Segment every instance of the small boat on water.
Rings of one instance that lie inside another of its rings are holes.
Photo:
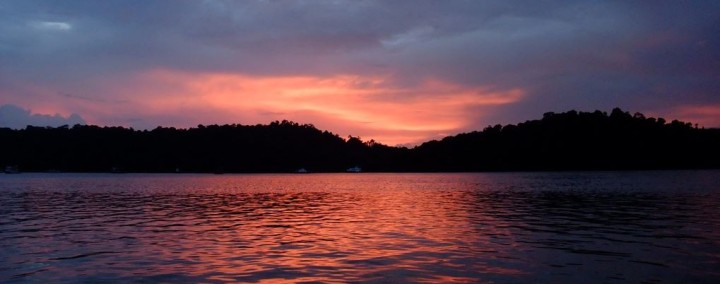
[[[18,167],[16,166],[6,166],[3,172],[7,174],[19,174],[20,172]]]
[[[362,171],[362,170],[359,166],[355,166],[355,167],[348,168],[346,171],[346,172],[353,173],[358,173]]]
[[[296,170],[296,173],[308,173],[308,171],[304,168],[298,168],[300,169]]]

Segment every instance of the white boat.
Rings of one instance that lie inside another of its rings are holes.
[[[359,166],[355,166],[355,167],[348,168],[346,171],[346,172],[357,173],[361,172],[362,170]]]
[[[301,168],[297,170],[296,173],[308,173],[308,172],[305,168]]]
[[[4,173],[9,174],[16,174],[20,173],[20,172],[17,166],[6,166],[4,170]]]

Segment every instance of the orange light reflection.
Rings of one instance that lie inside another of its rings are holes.
[[[155,221],[136,224],[148,230],[147,248],[168,248],[152,252],[152,256],[166,260],[180,260],[178,266],[158,267],[156,273],[171,273],[181,267],[186,274],[235,281],[258,281],[261,275],[263,281],[332,281],[337,278],[346,281],[367,281],[375,277],[403,282],[431,282],[449,280],[465,281],[471,279],[460,276],[466,271],[488,275],[523,277],[523,271],[482,262],[468,262],[467,259],[492,258],[497,252],[487,252],[512,248],[498,245],[494,237],[500,235],[511,238],[513,234],[507,221],[484,213],[494,210],[485,204],[473,203],[463,190],[438,191],[434,189],[412,189],[400,182],[387,182],[383,188],[368,188],[362,175],[318,175],[309,177],[286,177],[297,183],[320,181],[315,192],[286,190],[257,192],[242,190],[232,193],[222,193],[168,196],[177,207],[184,209],[167,216],[167,209],[147,207],[142,218]],[[330,191],[320,189],[331,184],[346,186],[348,191],[337,187]],[[222,183],[226,178],[207,177],[209,184]],[[392,179],[392,176],[377,175],[375,179]],[[480,228],[476,224],[496,224]],[[273,179],[261,176],[254,179]]]

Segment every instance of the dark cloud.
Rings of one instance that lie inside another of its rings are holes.
[[[73,63],[77,69],[95,71],[97,67],[109,70],[147,68],[158,66],[186,68],[227,69],[245,72],[310,72],[365,71],[366,63],[358,59],[381,63],[389,61],[411,70],[419,64],[437,66],[439,71],[427,70],[429,74],[450,72],[451,77],[464,70],[473,71],[474,77],[495,81],[496,77],[507,77],[509,71],[538,73],[537,68],[547,69],[550,73],[588,67],[595,68],[611,68],[617,56],[631,56],[638,68],[652,68],[658,64],[676,67],[684,63],[707,62],[692,46],[705,42],[707,56],[717,55],[716,38],[712,32],[716,31],[718,3],[697,1],[680,4],[649,3],[645,5],[587,1],[572,3],[545,1],[514,3],[507,1],[391,1],[157,1],[74,1],[70,3],[50,1],[23,1],[2,5],[6,50],[19,61],[27,60],[34,64],[58,68],[58,63]],[[676,46],[644,44],[641,41],[655,41],[675,36],[684,38],[668,39]],[[55,23],[56,28],[39,29],[37,23]],[[67,25],[68,30],[58,30],[57,25]],[[711,66],[700,69],[714,70]]]
[[[42,114],[33,114],[31,110],[25,109],[15,105],[9,104],[0,105],[0,127],[7,127],[17,129],[22,129],[29,125],[36,126],[47,126],[56,127],[64,125],[72,126],[78,124],[86,124],[85,120],[77,114],[74,113],[66,117],[59,114],[50,115]]]

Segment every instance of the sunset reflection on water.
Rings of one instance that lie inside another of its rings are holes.
[[[0,253],[0,279],[37,281],[272,282],[491,282],[564,281],[603,282],[613,279],[640,281],[657,279],[705,281],[720,277],[712,268],[720,262],[718,208],[710,203],[718,200],[717,178],[693,178],[698,184],[680,182],[686,191],[667,187],[668,177],[644,172],[641,177],[603,173],[567,175],[520,173],[516,174],[354,174],[270,175],[34,175],[2,179],[0,242],[7,251]],[[646,189],[653,184],[665,184],[665,188]]]
[[[392,279],[408,281],[472,280],[463,276],[465,271],[504,274],[520,274],[520,270],[478,265],[471,261],[476,248],[491,247],[490,240],[482,236],[502,234],[494,231],[493,227],[483,228],[476,226],[461,202],[462,192],[419,192],[396,188],[385,188],[371,192],[344,192],[338,193],[289,191],[266,193],[241,193],[213,196],[199,195],[170,196],[165,200],[179,207],[172,212],[150,208],[144,213],[150,220],[162,220],[145,224],[155,230],[150,242],[143,245],[149,247],[164,246],[162,259],[191,260],[197,265],[191,273],[201,275],[224,274],[210,277],[215,279],[249,281],[256,280],[260,274],[263,279],[291,279],[295,281],[322,281],[332,279],[342,279],[346,281],[362,281],[374,279]],[[168,275],[179,269],[175,264],[163,269]],[[488,223],[498,223],[486,216]]]

